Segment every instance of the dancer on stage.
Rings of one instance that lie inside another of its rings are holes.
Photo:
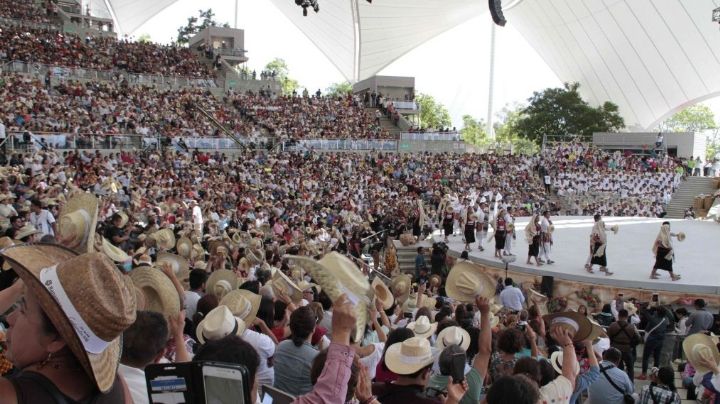
[[[495,247],[495,257],[502,258],[502,252],[505,247],[506,238],[507,230],[507,224],[506,220],[505,209],[504,208],[499,210],[493,224],[494,229]]]
[[[444,234],[444,240],[447,244],[448,240],[449,242],[448,237],[453,234],[454,222],[455,216],[453,207],[449,204],[445,207],[445,212],[443,216],[442,223]]]
[[[536,266],[541,266],[542,264],[539,259],[539,253],[541,241],[541,227],[537,213],[534,213],[525,228],[525,234],[526,240],[529,246],[528,251],[528,255],[526,264],[531,265],[531,258],[534,258]]]
[[[512,252],[512,247],[513,241],[516,237],[515,228],[515,218],[512,214],[513,207],[508,205],[506,211],[505,215],[506,227],[506,237],[503,255],[508,256],[514,255]]]
[[[477,225],[477,216],[468,209],[467,218],[465,222],[464,228],[465,248],[466,251],[471,251],[471,244],[475,242],[475,234]]]
[[[488,229],[489,221],[489,215],[487,211],[487,203],[485,197],[482,197],[480,200],[479,208],[476,212],[477,218],[477,226],[476,239],[478,242],[478,247],[480,251],[484,251],[483,242],[484,237],[486,237]]]
[[[652,279],[657,279],[661,276],[657,275],[657,269],[668,271],[673,282],[678,280],[682,277],[673,273],[674,249],[672,243],[672,237],[677,237],[679,242],[680,241],[684,240],[685,236],[682,232],[677,234],[670,232],[670,222],[663,222],[661,228],[653,245],[652,250],[656,258],[650,277]]]
[[[543,263],[543,256],[546,264],[552,264],[555,262],[551,259],[550,254],[553,243],[552,235],[552,231],[554,227],[550,218],[550,212],[546,210],[543,213],[542,217],[540,221],[541,233],[541,239],[542,241],[540,253],[540,262]]]
[[[599,270],[609,276],[614,274],[607,269],[607,260],[606,251],[607,241],[606,230],[611,230],[616,234],[618,230],[617,224],[610,229],[607,228],[600,215],[596,214],[594,218],[595,223],[590,236],[590,259],[588,263],[586,263],[585,268],[589,273],[593,273],[593,266],[598,265],[600,266]]]

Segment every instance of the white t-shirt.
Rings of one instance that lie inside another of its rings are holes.
[[[120,364],[117,372],[122,376],[126,383],[131,394],[132,400],[134,404],[145,404],[149,403],[148,395],[147,391],[145,374],[143,370]]]
[[[30,222],[41,232],[41,236],[48,235],[54,235],[54,233],[51,224],[55,223],[55,219],[49,211],[45,209],[41,209],[39,213],[37,214],[33,212],[30,216]]]
[[[198,293],[194,291],[190,290],[184,292],[184,298],[186,314],[186,318],[192,318],[197,310],[197,305],[202,296]]]
[[[559,404],[564,403],[568,403],[573,393],[573,386],[569,379],[560,374],[556,379],[540,388],[540,394],[541,396],[540,401],[544,403],[554,403]]]
[[[266,384],[272,386],[274,383],[274,369],[268,366],[269,359],[273,357],[275,352],[276,346],[268,336],[249,329],[246,329],[242,336],[243,340],[244,340],[254,347],[258,354],[260,359],[260,364],[256,373],[258,382],[258,385]]]
[[[202,211],[200,207],[198,206],[194,206],[192,210],[192,213],[193,223],[198,225],[202,225],[203,223]]]
[[[385,344],[381,342],[371,344],[375,347],[374,352],[364,358],[360,358],[360,363],[367,367],[369,375],[371,380],[375,378],[377,366],[382,359],[382,354],[384,350]]]

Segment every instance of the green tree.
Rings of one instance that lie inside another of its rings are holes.
[[[190,39],[196,34],[208,27],[214,27],[221,26],[227,28],[231,27],[226,23],[220,25],[215,19],[215,15],[211,8],[204,10],[198,10],[199,16],[192,16],[188,18],[186,25],[178,28],[178,35],[176,41],[176,43],[181,45],[188,44]]]
[[[265,69],[267,71],[271,71],[276,73],[276,78],[281,84],[282,90],[284,95],[290,95],[300,87],[298,81],[289,77],[289,71],[288,66],[285,60],[281,58],[275,58],[266,64]]]
[[[514,125],[514,130],[520,135],[537,143],[541,141],[544,135],[578,135],[587,139],[591,138],[593,132],[609,132],[616,131],[624,127],[624,119],[619,115],[617,106],[609,101],[598,107],[591,107],[581,97],[578,91],[579,83],[565,83],[564,88],[549,88],[539,92],[535,92],[532,97],[528,99],[529,105],[521,111],[521,116]]]
[[[686,108],[670,117],[659,125],[658,130],[665,132],[694,132],[718,127],[713,112],[706,104],[696,104]]]
[[[488,140],[487,134],[485,128],[485,122],[481,119],[476,121],[471,115],[465,115],[462,117],[463,121],[463,127],[460,131],[461,138],[467,143],[469,143],[478,146],[486,144]]]
[[[345,96],[352,93],[353,88],[351,83],[348,81],[343,81],[345,82],[332,83],[325,91],[328,96],[334,97],[341,96]]]
[[[144,43],[148,43],[152,42],[150,35],[146,33],[143,33],[137,38],[137,42]]]
[[[512,145],[513,153],[518,154],[526,154],[529,155],[539,153],[539,145],[533,140],[521,135],[517,128],[518,123],[521,118],[524,107],[518,104],[512,104],[504,107],[502,111],[497,114],[497,120],[494,125],[495,139],[498,144],[508,144]]]
[[[446,107],[442,104],[435,100],[433,96],[421,93],[416,96],[416,101],[420,109],[420,113],[421,127],[428,129],[438,129],[452,126],[450,114]]]

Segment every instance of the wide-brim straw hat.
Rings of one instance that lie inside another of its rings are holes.
[[[200,343],[204,345],[206,341],[213,341],[218,340],[230,335],[242,336],[246,328],[246,324],[241,318],[234,316],[228,307],[224,305],[219,305],[208,313],[198,325],[196,329],[196,335]]]
[[[631,302],[624,302],[623,306],[625,310],[627,310],[629,314],[629,315],[633,315],[637,313],[638,310],[636,305]]]
[[[193,244],[192,249],[192,254],[191,252],[192,259],[196,259],[200,258],[204,259],[207,254],[207,253],[200,244]]]
[[[587,339],[593,341],[599,338],[608,338],[607,334],[603,327],[600,324],[589,318],[588,319],[592,326],[592,330],[590,334]]]
[[[454,211],[453,207],[449,205],[447,207],[446,205],[445,212],[448,213],[453,213]]]
[[[192,252],[193,244],[191,240],[187,236],[183,236],[179,238],[176,244],[176,250],[178,255],[184,258],[190,258]]]
[[[588,339],[591,335],[593,329],[592,325],[587,317],[575,311],[565,311],[546,315],[542,317],[546,321],[548,330],[554,326],[558,326],[570,330],[573,335],[573,342],[579,342]]]
[[[262,296],[243,289],[236,289],[224,296],[220,301],[220,305],[226,305],[234,315],[240,318],[248,325],[252,325],[257,315],[262,298]]]
[[[121,249],[117,247],[105,238],[103,236],[102,241],[102,248],[101,252],[108,256],[113,262],[118,263],[123,263],[131,259],[131,257]]]
[[[10,238],[6,236],[0,238],[0,250],[2,250],[6,248],[11,247],[15,245],[15,242]],[[4,260],[2,267],[2,270],[9,270],[11,267],[8,261]]]
[[[208,278],[206,284],[206,292],[215,295],[220,300],[226,295],[237,288],[239,284],[239,278],[233,271],[225,269],[220,269],[212,272]]]
[[[57,229],[60,237],[63,241],[64,245],[74,250],[79,253],[93,252],[94,244],[95,229],[97,225],[98,211],[98,198],[92,194],[88,193],[78,193],[71,197],[64,206],[59,216]]]
[[[701,375],[713,370],[703,365],[698,359],[702,358],[708,359],[716,364],[720,364],[720,353],[716,344],[716,341],[710,336],[703,333],[696,333],[685,337],[682,345],[684,353],[688,361]]]
[[[15,240],[21,240],[32,235],[39,234],[40,232],[39,230],[35,228],[32,224],[28,223],[26,223],[23,227],[18,230],[15,235]]]
[[[474,302],[477,296],[481,296],[487,298],[491,298],[495,296],[495,287],[496,283],[488,274],[484,272],[483,268],[475,264],[465,261],[454,264],[446,281],[445,288],[447,296],[461,302]]]
[[[119,211],[115,213],[120,216],[121,220],[119,227],[122,228],[126,226],[129,220],[128,214],[123,211]]]
[[[394,373],[400,375],[411,375],[428,366],[434,362],[434,356],[428,338],[412,337],[404,341],[396,343],[387,348],[385,356],[385,363],[388,369]]]
[[[318,292],[316,293],[320,293],[322,289],[321,286],[314,283],[308,282],[304,280],[301,280],[301,281],[297,283],[298,288],[302,291],[304,292],[309,289],[314,288]]]
[[[356,341],[361,340],[365,332],[365,327],[367,323],[367,306],[371,300],[370,285],[367,279],[357,266],[348,257],[336,252],[331,252],[318,261],[311,258],[296,256],[286,256],[288,260],[306,271],[320,285],[331,300],[335,301],[340,295],[345,294],[353,305],[353,310],[356,315]]]
[[[168,263],[172,269],[175,276],[179,281],[184,282],[189,281],[189,276],[190,272],[189,267],[189,262],[183,257],[179,255],[163,252],[159,252],[157,256],[155,265],[160,268],[163,263]]]
[[[394,302],[394,298],[391,291],[379,277],[375,277],[371,285],[374,293],[375,298],[380,301],[384,310],[391,308]]]
[[[174,285],[170,279],[158,268],[145,266],[141,266],[132,270],[129,275],[134,285],[142,291],[145,297],[146,305],[146,310],[161,313],[167,318],[176,316],[180,310],[180,298]]]
[[[175,236],[171,229],[161,229],[149,235],[149,237],[155,240],[159,249],[166,250],[170,250],[175,246],[176,242]]]
[[[537,305],[539,311],[542,316],[548,314],[547,304],[548,300],[548,297],[542,294],[531,288],[528,291],[528,300],[533,304]]]
[[[676,236],[678,240],[679,241],[681,242],[685,240],[686,238],[686,234],[683,232],[678,232]]]
[[[417,337],[428,338],[434,334],[437,328],[437,323],[431,323],[429,318],[425,315],[419,317],[416,321],[410,322],[407,326],[407,328],[413,331]]]
[[[450,345],[457,345],[466,351],[469,347],[471,338],[469,333],[461,327],[455,326],[451,326],[443,329],[437,336],[436,343],[437,348],[443,349]]]
[[[392,278],[390,288],[394,296],[398,303],[403,303],[408,300],[410,293],[412,285],[412,277],[408,274],[402,274]]]
[[[559,350],[552,353],[549,359],[550,362],[555,371],[559,374],[563,374],[562,366],[564,355],[562,350]],[[573,365],[574,369],[573,370],[576,377],[579,373],[579,364],[576,360]]]
[[[428,284],[431,289],[435,287],[439,287],[442,283],[442,278],[439,274],[434,274],[429,277]]]
[[[303,297],[302,294],[302,290],[296,285],[297,284],[280,270],[276,270],[273,274],[271,282],[271,286],[273,290],[274,296],[279,296],[281,291],[285,293],[293,302],[297,303],[301,301]]]
[[[96,387],[102,392],[108,392],[114,384],[122,348],[121,336],[124,330],[134,323],[136,315],[136,303],[133,290],[109,259],[101,254],[93,253],[78,255],[73,251],[58,245],[35,244],[11,247],[1,251],[4,258],[8,260],[29,291],[35,295],[42,309]]]

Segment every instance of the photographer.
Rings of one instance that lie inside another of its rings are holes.
[[[643,349],[642,368],[642,373],[636,378],[639,380],[647,380],[647,372],[650,356],[653,355],[654,367],[659,367],[660,357],[665,338],[667,334],[668,330],[674,330],[674,316],[669,310],[662,306],[657,305],[646,308],[641,308],[640,314],[642,318],[646,320],[645,332],[645,340]]]

